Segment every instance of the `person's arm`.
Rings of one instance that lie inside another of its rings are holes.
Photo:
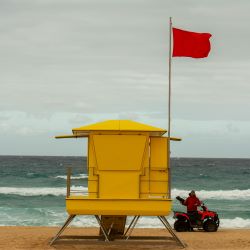
[[[188,204],[189,197],[187,198],[186,199],[185,201],[184,199],[183,205],[187,206]]]
[[[196,204],[197,206],[201,206],[201,202],[196,196],[197,199]]]
[[[176,198],[183,206],[183,204],[185,200],[179,196],[177,196]]]

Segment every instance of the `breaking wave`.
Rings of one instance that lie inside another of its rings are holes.
[[[12,225],[21,226],[61,226],[68,216],[66,212],[63,208],[59,209],[59,210],[51,208],[12,208],[0,207],[0,226],[14,226]],[[230,218],[224,218],[220,219],[220,229],[246,229],[250,228],[250,219],[246,218],[246,219],[240,217]],[[77,216],[70,225],[74,227],[98,227],[98,224],[94,216]],[[136,226],[138,228],[163,228],[163,226],[157,217],[148,217],[140,217],[138,222]],[[174,222],[173,215],[171,215],[167,218],[169,222],[173,227]],[[126,225],[127,223],[127,227],[131,221],[133,217],[128,215]]]
[[[196,191],[197,196],[201,199],[213,199],[218,200],[216,199],[223,200],[250,200],[250,189],[243,190],[235,189],[233,190],[210,190],[202,190]],[[172,197],[178,196],[185,197],[187,196],[190,191],[191,190],[172,189]]]
[[[226,228],[230,229],[235,228],[250,228],[250,219],[245,219],[238,217],[236,217],[232,219],[220,219],[220,228]],[[137,225],[137,227],[142,228],[156,228],[163,227],[163,226],[159,220],[157,220],[157,218],[146,217],[142,217],[139,221]],[[174,219],[171,217],[168,218],[169,223],[173,226],[174,222]],[[76,221],[76,226],[80,225],[79,221],[78,224]],[[129,221],[128,219],[128,221],[127,224]]]
[[[32,188],[22,187],[0,187],[0,194],[16,195],[25,196],[44,196],[48,195],[59,196],[63,195],[64,197],[66,194],[66,188],[64,187],[59,187],[55,188],[49,187],[36,187]],[[80,191],[75,193],[85,193],[88,191],[87,187],[79,186],[72,186],[71,189],[73,190]]]
[[[80,174],[77,176],[71,176],[71,179],[87,179],[88,177],[88,175],[86,174]],[[57,178],[62,179],[67,179],[67,176],[65,175],[59,175],[53,178]]]
[[[33,187],[35,188],[27,187],[0,187],[0,194],[16,195],[25,196],[44,196],[48,195],[59,196],[64,196],[66,193],[66,187]],[[235,189],[233,190],[212,190],[214,191],[202,190],[196,191],[197,196],[201,199],[227,200],[250,200],[250,189],[243,190]],[[172,189],[172,195],[173,199],[176,196],[186,197],[191,190]],[[78,192],[75,193],[86,193],[88,190],[88,188],[83,186],[72,186],[71,189]]]

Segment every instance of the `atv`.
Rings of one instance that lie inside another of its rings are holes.
[[[175,221],[174,225],[174,229],[178,232],[193,231],[193,229],[203,230],[207,232],[214,232],[218,229],[220,221],[217,213],[213,211],[209,211],[207,207],[202,202],[201,207],[203,209],[193,213],[176,212],[175,210],[174,215]],[[178,196],[175,198],[180,201],[183,205],[184,199]]]

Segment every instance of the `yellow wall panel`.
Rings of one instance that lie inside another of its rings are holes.
[[[157,170],[159,171],[155,170],[151,170],[150,173],[150,180],[153,181],[167,181],[168,179],[168,173],[165,169],[165,171]]]
[[[139,198],[139,174],[138,172],[120,171],[119,172],[115,171],[102,171],[99,178],[99,197],[102,198],[116,198],[120,199],[135,198]]]
[[[96,161],[94,149],[93,138],[93,136],[89,136],[88,143],[88,168],[96,168]]]
[[[165,137],[150,137],[150,168],[153,169],[166,169],[167,167],[167,138]]]
[[[146,181],[142,181],[141,179],[140,186],[140,195],[143,194],[149,194],[150,186],[149,185],[149,181],[148,180]]]
[[[149,174],[150,170],[149,172],[149,167],[144,167],[146,168],[143,168],[140,178],[142,181],[149,180]]]
[[[96,172],[95,168],[92,168],[92,167],[87,170],[89,170],[88,173],[88,180],[98,180],[98,175],[96,175],[95,170]]]
[[[150,193],[161,193],[166,194],[168,189],[167,182],[163,182],[159,181],[158,182],[154,181],[151,181],[150,184]]]
[[[166,216],[170,214],[171,210],[171,200],[159,198],[159,199],[154,198],[152,199],[111,199],[113,200],[105,199],[87,199],[80,197],[72,197],[66,199],[66,207],[69,214],[78,214],[89,215],[93,214],[94,215],[98,214],[105,215],[130,215],[155,216],[164,215]]]
[[[93,198],[97,198],[98,196],[98,181],[93,181],[89,180],[88,183],[88,191],[89,197]]]
[[[130,170],[140,170],[142,166],[142,162],[145,148],[145,145],[147,137],[140,135],[94,135],[93,137],[94,143],[94,147],[97,161],[97,165],[98,170]]]

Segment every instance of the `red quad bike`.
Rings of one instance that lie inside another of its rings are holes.
[[[195,214],[186,213],[182,212],[174,212],[175,223],[174,224],[174,229],[178,232],[193,231],[193,229],[203,230],[207,232],[216,232],[219,226],[220,221],[217,213],[213,211],[209,211],[203,202],[201,206],[202,210],[197,211],[197,213]],[[180,198],[182,197],[177,196],[176,199],[180,201],[182,205],[184,203],[184,199]]]

